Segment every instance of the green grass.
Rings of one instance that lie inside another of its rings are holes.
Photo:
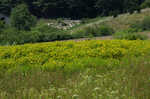
[[[39,67],[43,69],[54,70],[63,70],[67,72],[70,72],[87,68],[89,63],[93,65],[91,66],[99,66],[93,64],[93,61],[98,61],[94,59],[91,61],[91,58],[95,58],[107,60],[109,59],[111,61],[110,59],[119,59],[128,55],[133,56],[138,56],[149,55],[150,50],[149,41],[144,41],[136,40],[138,41],[118,40],[106,40],[102,41],[96,40],[90,40],[88,41],[84,41],[78,42],[74,41],[58,42],[40,43],[34,44],[27,44],[19,46],[20,45],[14,46],[1,46],[0,49],[0,73],[7,72],[11,72],[15,70],[16,68],[21,67],[26,67],[27,70],[33,67]],[[87,65],[85,65],[85,61],[90,61]]]
[[[128,29],[130,25],[134,23],[138,23],[142,21],[145,17],[146,16],[150,16],[150,15],[149,11],[150,13],[149,7],[148,9],[144,9],[140,12],[142,13],[125,14],[122,14],[117,17],[118,18],[113,18],[112,20],[105,22],[105,23],[109,25],[113,28],[114,28],[114,30],[118,31]]]
[[[71,41],[65,42],[53,42],[49,43],[29,44],[19,46],[10,46],[0,47],[1,52],[0,55],[0,99],[149,99],[150,97],[149,81],[150,71],[150,64],[149,41],[129,41],[125,40],[99,41],[94,40],[90,41],[76,42]]]
[[[150,53],[149,41],[139,41],[141,40],[133,41],[120,40],[104,41],[96,41],[92,41],[76,42],[72,41],[66,42],[53,42],[49,43],[29,44],[18,46],[1,46],[0,49],[1,53],[0,54],[0,99],[150,99],[150,90],[149,86],[150,80]],[[146,12],[142,12],[141,14],[136,14],[128,15],[126,14],[122,16],[105,21],[105,18],[100,18],[92,19],[88,20],[88,23],[75,26],[67,31],[73,31],[83,27],[95,24],[106,24],[112,27],[118,31],[123,30],[128,28],[131,23],[143,18],[145,16],[150,14]],[[38,24],[43,24],[47,21],[42,20]]]
[[[105,24],[110,27],[114,29],[115,31],[113,32],[117,32],[128,29],[130,28],[132,24],[139,24],[145,17],[146,16],[150,16],[149,11],[150,13],[150,10],[148,9],[143,9],[141,12],[141,13],[126,14],[122,14],[115,18],[111,17],[112,16],[106,17],[99,17],[91,19],[87,19],[87,23],[76,26],[70,29],[70,33],[75,34],[77,32],[78,34],[78,30],[80,33],[80,30],[84,30],[85,27],[91,27],[89,26],[93,27],[91,26],[95,27],[96,25],[100,25],[98,26]],[[141,31],[140,34],[142,35],[144,34],[141,34]],[[150,34],[145,34],[148,35]]]
[[[114,60],[106,62],[103,62],[103,60],[91,59],[91,61],[96,60],[92,63],[100,66],[96,67],[91,67],[87,68],[82,71],[79,71],[71,73],[65,73],[60,70],[54,72],[42,70],[37,68],[31,69],[27,72],[17,71],[17,70],[10,74],[8,73],[4,74],[0,76],[0,98],[3,99],[58,99],[149,99],[150,97],[149,81],[150,81],[149,77],[150,75],[150,57],[144,56],[146,57],[130,57],[122,58],[120,61]],[[88,61],[84,63],[88,65]]]

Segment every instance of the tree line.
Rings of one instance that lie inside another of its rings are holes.
[[[38,17],[49,18],[65,17],[74,18],[78,19],[77,18],[101,16],[116,15],[122,13],[130,12],[131,13],[136,10],[140,11],[140,5],[146,0],[0,0],[0,12],[9,16],[13,8],[20,4],[26,4],[28,7],[30,12],[34,15]]]

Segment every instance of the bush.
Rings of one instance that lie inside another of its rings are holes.
[[[20,41],[18,40],[20,39],[19,36],[19,31],[18,30],[14,28],[8,27],[8,28],[3,30],[0,34],[0,43],[3,44],[14,44]]]
[[[141,28],[144,30],[150,30],[150,16],[146,16],[148,17],[145,17],[143,21],[141,23]]]
[[[114,30],[110,27],[106,25],[101,25],[99,29],[99,31],[98,35],[104,36],[108,35],[112,35],[114,32]]]
[[[36,17],[32,15],[31,14],[28,9],[27,5],[23,4],[17,6],[12,10],[11,15],[11,26],[19,30],[30,30],[30,28],[36,24]]]
[[[79,37],[93,37],[94,36],[95,37],[100,36],[104,36],[113,34],[114,30],[108,26],[107,25],[103,25],[99,26],[95,24],[95,25],[85,27],[80,29],[76,31],[75,31],[74,35],[78,36]]]
[[[130,33],[132,32],[125,31],[121,31],[114,34],[114,36],[115,38],[120,39],[133,40],[145,40],[149,38],[146,36],[146,35],[134,32]]]
[[[1,32],[0,33],[0,44],[2,45],[6,45],[19,44],[30,43],[41,42],[45,42],[59,40],[64,40],[73,38],[70,34],[66,33],[66,31],[61,30],[51,27],[50,27],[46,25],[39,25],[31,29],[31,31],[18,30],[18,29],[11,27],[7,27],[9,28],[5,29]]]
[[[5,45],[20,44],[29,43],[33,43],[38,41],[39,37],[36,33],[34,34],[33,32],[29,31],[20,31],[15,28],[9,27],[8,28],[4,30],[1,32],[0,33],[0,43],[1,45]]]
[[[36,27],[32,29],[31,34],[34,34],[38,36],[37,42],[42,42],[45,41],[43,42],[48,41],[61,40],[70,39],[71,37],[71,35],[70,35],[64,31],[53,27],[51,27],[47,25],[40,25],[36,26]]]
[[[84,28],[85,33],[83,33],[87,36],[96,36],[96,35],[98,31],[97,25],[92,25],[94,26],[89,26]]]
[[[133,23],[130,25],[130,28],[135,29],[141,29],[143,31],[141,28],[141,22],[138,21]]]
[[[77,30],[73,32],[72,36],[75,38],[80,38],[87,37],[91,37],[95,36],[96,32],[97,34],[97,29],[96,25],[92,26],[88,26],[78,29]]]
[[[142,30],[141,29],[133,28],[129,28],[121,31],[119,32],[129,33],[133,33],[142,32]]]
[[[136,22],[130,25],[131,28],[137,29],[141,29],[142,31],[146,30],[150,30],[150,16],[146,16],[141,22]]]

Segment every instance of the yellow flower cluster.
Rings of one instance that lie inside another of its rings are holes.
[[[95,40],[92,40],[88,41],[82,41],[78,42],[74,41],[58,42],[43,43],[33,44],[29,44],[18,46],[20,45],[14,46],[5,46],[7,47],[1,46],[0,49],[0,66],[5,63],[9,64],[12,63],[16,65],[35,65],[46,66],[50,65],[57,66],[63,66],[68,63],[74,62],[76,60],[83,58],[97,57],[102,58],[113,58],[117,59],[128,55],[139,56],[143,55],[148,54],[150,53],[150,41],[144,41],[136,40],[138,41],[119,40],[107,40],[103,41]]]

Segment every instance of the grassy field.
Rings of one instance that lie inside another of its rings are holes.
[[[111,16],[107,17],[98,17],[94,19],[89,19],[89,21],[87,21],[87,23],[74,27],[70,29],[71,33],[75,33],[80,30],[84,30],[84,28],[93,27],[97,26],[95,25],[101,26],[99,25],[104,25],[104,24],[112,28],[113,28],[115,33],[117,32],[121,32],[119,31],[130,29],[132,24],[140,24],[146,16],[150,16],[150,10],[148,7],[147,9],[143,9],[142,8],[141,13],[136,13],[136,12],[132,14],[127,13],[123,14],[121,14],[116,17],[115,18]],[[150,36],[149,29],[148,31],[144,32],[146,31],[138,31],[137,33],[141,34],[142,36],[143,34],[148,36],[149,37],[150,37],[149,34]]]
[[[150,41],[143,41],[137,40],[133,41],[123,40],[106,40],[102,41],[96,40],[89,40],[77,42],[76,41],[56,42],[44,43],[30,44],[11,46],[1,46],[0,49],[0,86],[0,99],[63,99],[149,99],[150,97],[149,81],[150,71],[150,47],[149,45]]]
[[[46,26],[48,22],[53,23],[57,26],[59,22],[64,20],[60,19],[54,20],[46,19],[48,20],[43,19],[39,21],[39,27],[31,32],[36,33],[39,28],[42,30],[41,34],[48,33],[44,35],[45,39],[41,35],[41,40],[46,43],[37,43],[33,42],[29,44],[19,45],[0,46],[0,99],[150,99],[150,77],[150,41],[145,39],[139,40],[145,34],[150,38],[149,30],[138,31],[130,27],[131,24],[135,23],[139,24],[146,16],[150,16],[150,9],[144,9],[141,13],[125,14],[120,15],[115,18],[111,17],[98,17],[94,19],[84,19],[85,23],[77,24],[70,28],[66,30],[55,31],[61,33],[68,33],[78,37],[73,40],[46,42],[47,37],[55,37],[55,35],[46,35],[52,31]],[[96,37],[97,40],[91,40],[93,36],[88,35],[82,36],[90,38],[83,38],[78,39],[82,33],[99,33],[100,29],[98,27],[102,25],[107,25],[102,29],[106,32],[112,29],[109,28],[114,28],[113,34],[107,35],[109,36]],[[123,34],[125,33],[128,38],[134,38],[130,40],[113,40],[115,36],[122,36],[118,34]],[[26,38],[23,39],[26,40],[29,36],[28,34]],[[60,34],[65,37],[66,35]],[[44,25],[44,27],[40,26]]]
[[[130,25],[134,23],[138,23],[143,20],[145,16],[150,16],[150,9],[148,8],[146,9],[144,9],[140,12],[142,13],[135,13],[131,14],[127,13],[118,15],[116,18],[110,17],[112,16],[106,17],[101,17],[103,18],[99,17],[92,20],[96,20],[94,21],[88,21],[90,22],[82,26],[83,27],[90,26],[88,25],[101,24],[106,24],[112,27],[113,29],[114,27],[114,30],[118,31],[126,29],[128,29]],[[78,29],[82,27],[77,27],[79,28],[75,28]]]
[[[10,71],[11,71],[11,69],[15,68],[21,65],[22,67],[24,66],[30,68],[30,67],[39,66],[43,68],[44,69],[51,69],[49,70],[56,69],[62,69],[62,68],[67,71],[76,69],[75,70],[79,68],[80,70],[85,67],[89,67],[85,65],[82,64],[86,63],[83,61],[90,61],[92,57],[93,58],[110,59],[119,59],[128,55],[133,56],[143,56],[147,54],[149,54],[150,47],[149,45],[149,41],[137,41],[117,40],[106,40],[102,41],[95,40],[91,40],[87,41],[83,41],[79,42],[72,41],[60,42],[42,43],[32,44],[28,44],[19,46],[9,46],[3,47],[5,46],[0,47],[0,64],[1,68],[5,68]],[[89,64],[90,66],[90,63],[86,64],[88,65]],[[73,65],[78,65],[76,66]]]

